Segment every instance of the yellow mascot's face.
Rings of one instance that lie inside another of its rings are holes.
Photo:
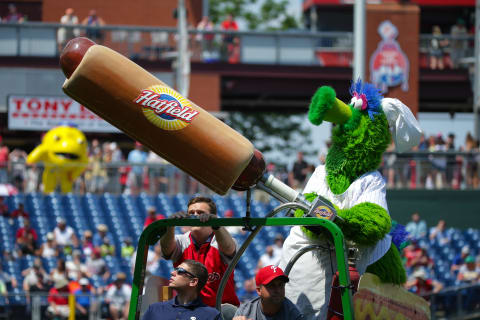
[[[87,143],[85,135],[81,131],[76,128],[67,126],[60,126],[50,130],[46,133],[39,148],[41,149],[39,153],[44,163],[53,164],[60,167],[66,167],[85,162],[87,158]]]

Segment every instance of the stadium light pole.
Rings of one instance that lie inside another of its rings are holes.
[[[176,88],[179,93],[184,97],[188,97],[189,88],[190,66],[190,54],[188,48],[188,41],[187,22],[186,15],[185,0],[178,0],[177,23],[177,31],[178,35],[177,44],[177,52],[176,75]]]
[[[480,94],[479,96],[480,84],[479,74],[480,66],[480,0],[476,0],[475,19],[475,49],[474,78],[474,99],[473,103],[474,121],[474,131],[475,139],[479,140],[480,136],[480,125],[479,121],[480,101]]]
[[[361,79],[364,80],[365,76],[366,54],[366,37],[365,33],[366,15],[366,9],[365,0],[355,0],[354,7],[354,34],[353,45],[353,80]]]

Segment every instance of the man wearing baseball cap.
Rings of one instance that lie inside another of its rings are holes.
[[[289,299],[285,297],[285,284],[290,280],[284,273],[282,269],[276,266],[270,265],[260,269],[255,278],[258,297],[240,306],[236,312],[233,320],[247,320],[245,319],[260,320],[272,319],[279,320],[296,320],[304,318],[298,309]]]

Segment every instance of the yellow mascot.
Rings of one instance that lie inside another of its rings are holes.
[[[53,193],[59,184],[62,193],[67,193],[72,191],[73,184],[76,178],[81,175],[88,165],[87,146],[87,141],[85,135],[78,129],[71,125],[61,125],[52,129],[45,134],[40,145],[35,148],[27,157],[27,164],[43,162],[44,166],[44,170],[42,180],[44,188],[44,193]]]

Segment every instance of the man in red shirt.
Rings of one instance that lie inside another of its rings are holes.
[[[30,220],[25,218],[24,222],[24,226],[18,229],[16,233],[16,243],[19,249],[19,255],[22,256],[22,255],[35,254],[35,251],[38,249],[36,241],[38,240],[38,236],[36,232],[30,225]]]
[[[145,228],[150,224],[158,220],[165,219],[165,216],[161,214],[156,214],[156,208],[153,206],[151,206],[147,208],[147,216],[144,223],[144,228]]]
[[[174,235],[174,227],[169,227],[160,242],[164,258],[173,260],[172,261],[175,268],[184,261],[189,259],[198,261],[205,265],[208,271],[208,279],[207,283],[200,294],[204,303],[215,308],[217,291],[221,280],[228,266],[236,252],[237,244],[228,232],[224,227],[192,227],[191,231],[181,235]],[[217,217],[217,209],[215,204],[210,198],[202,197],[194,197],[189,201],[187,213],[181,212],[172,215],[171,218],[186,218],[189,216],[198,216],[199,220],[204,222]],[[233,271],[227,282],[222,299],[222,303],[228,303],[238,306],[240,303],[235,291],[234,274]]]
[[[19,203],[18,206],[18,208],[11,213],[11,217],[14,218],[22,217],[25,219],[29,219],[29,215],[24,209],[24,205],[23,203]]]
[[[57,278],[54,283],[54,287],[50,289],[48,297],[48,301],[49,305],[47,309],[47,314],[52,318],[69,318],[70,310],[68,302],[69,289],[68,285],[69,283],[67,279],[63,276]]]
[[[224,59],[230,61],[232,56],[235,52],[237,48],[239,48],[238,40],[234,34],[223,34],[223,49],[226,56]],[[227,31],[238,31],[238,26],[232,15],[228,14],[225,20],[221,24],[222,30]]]

